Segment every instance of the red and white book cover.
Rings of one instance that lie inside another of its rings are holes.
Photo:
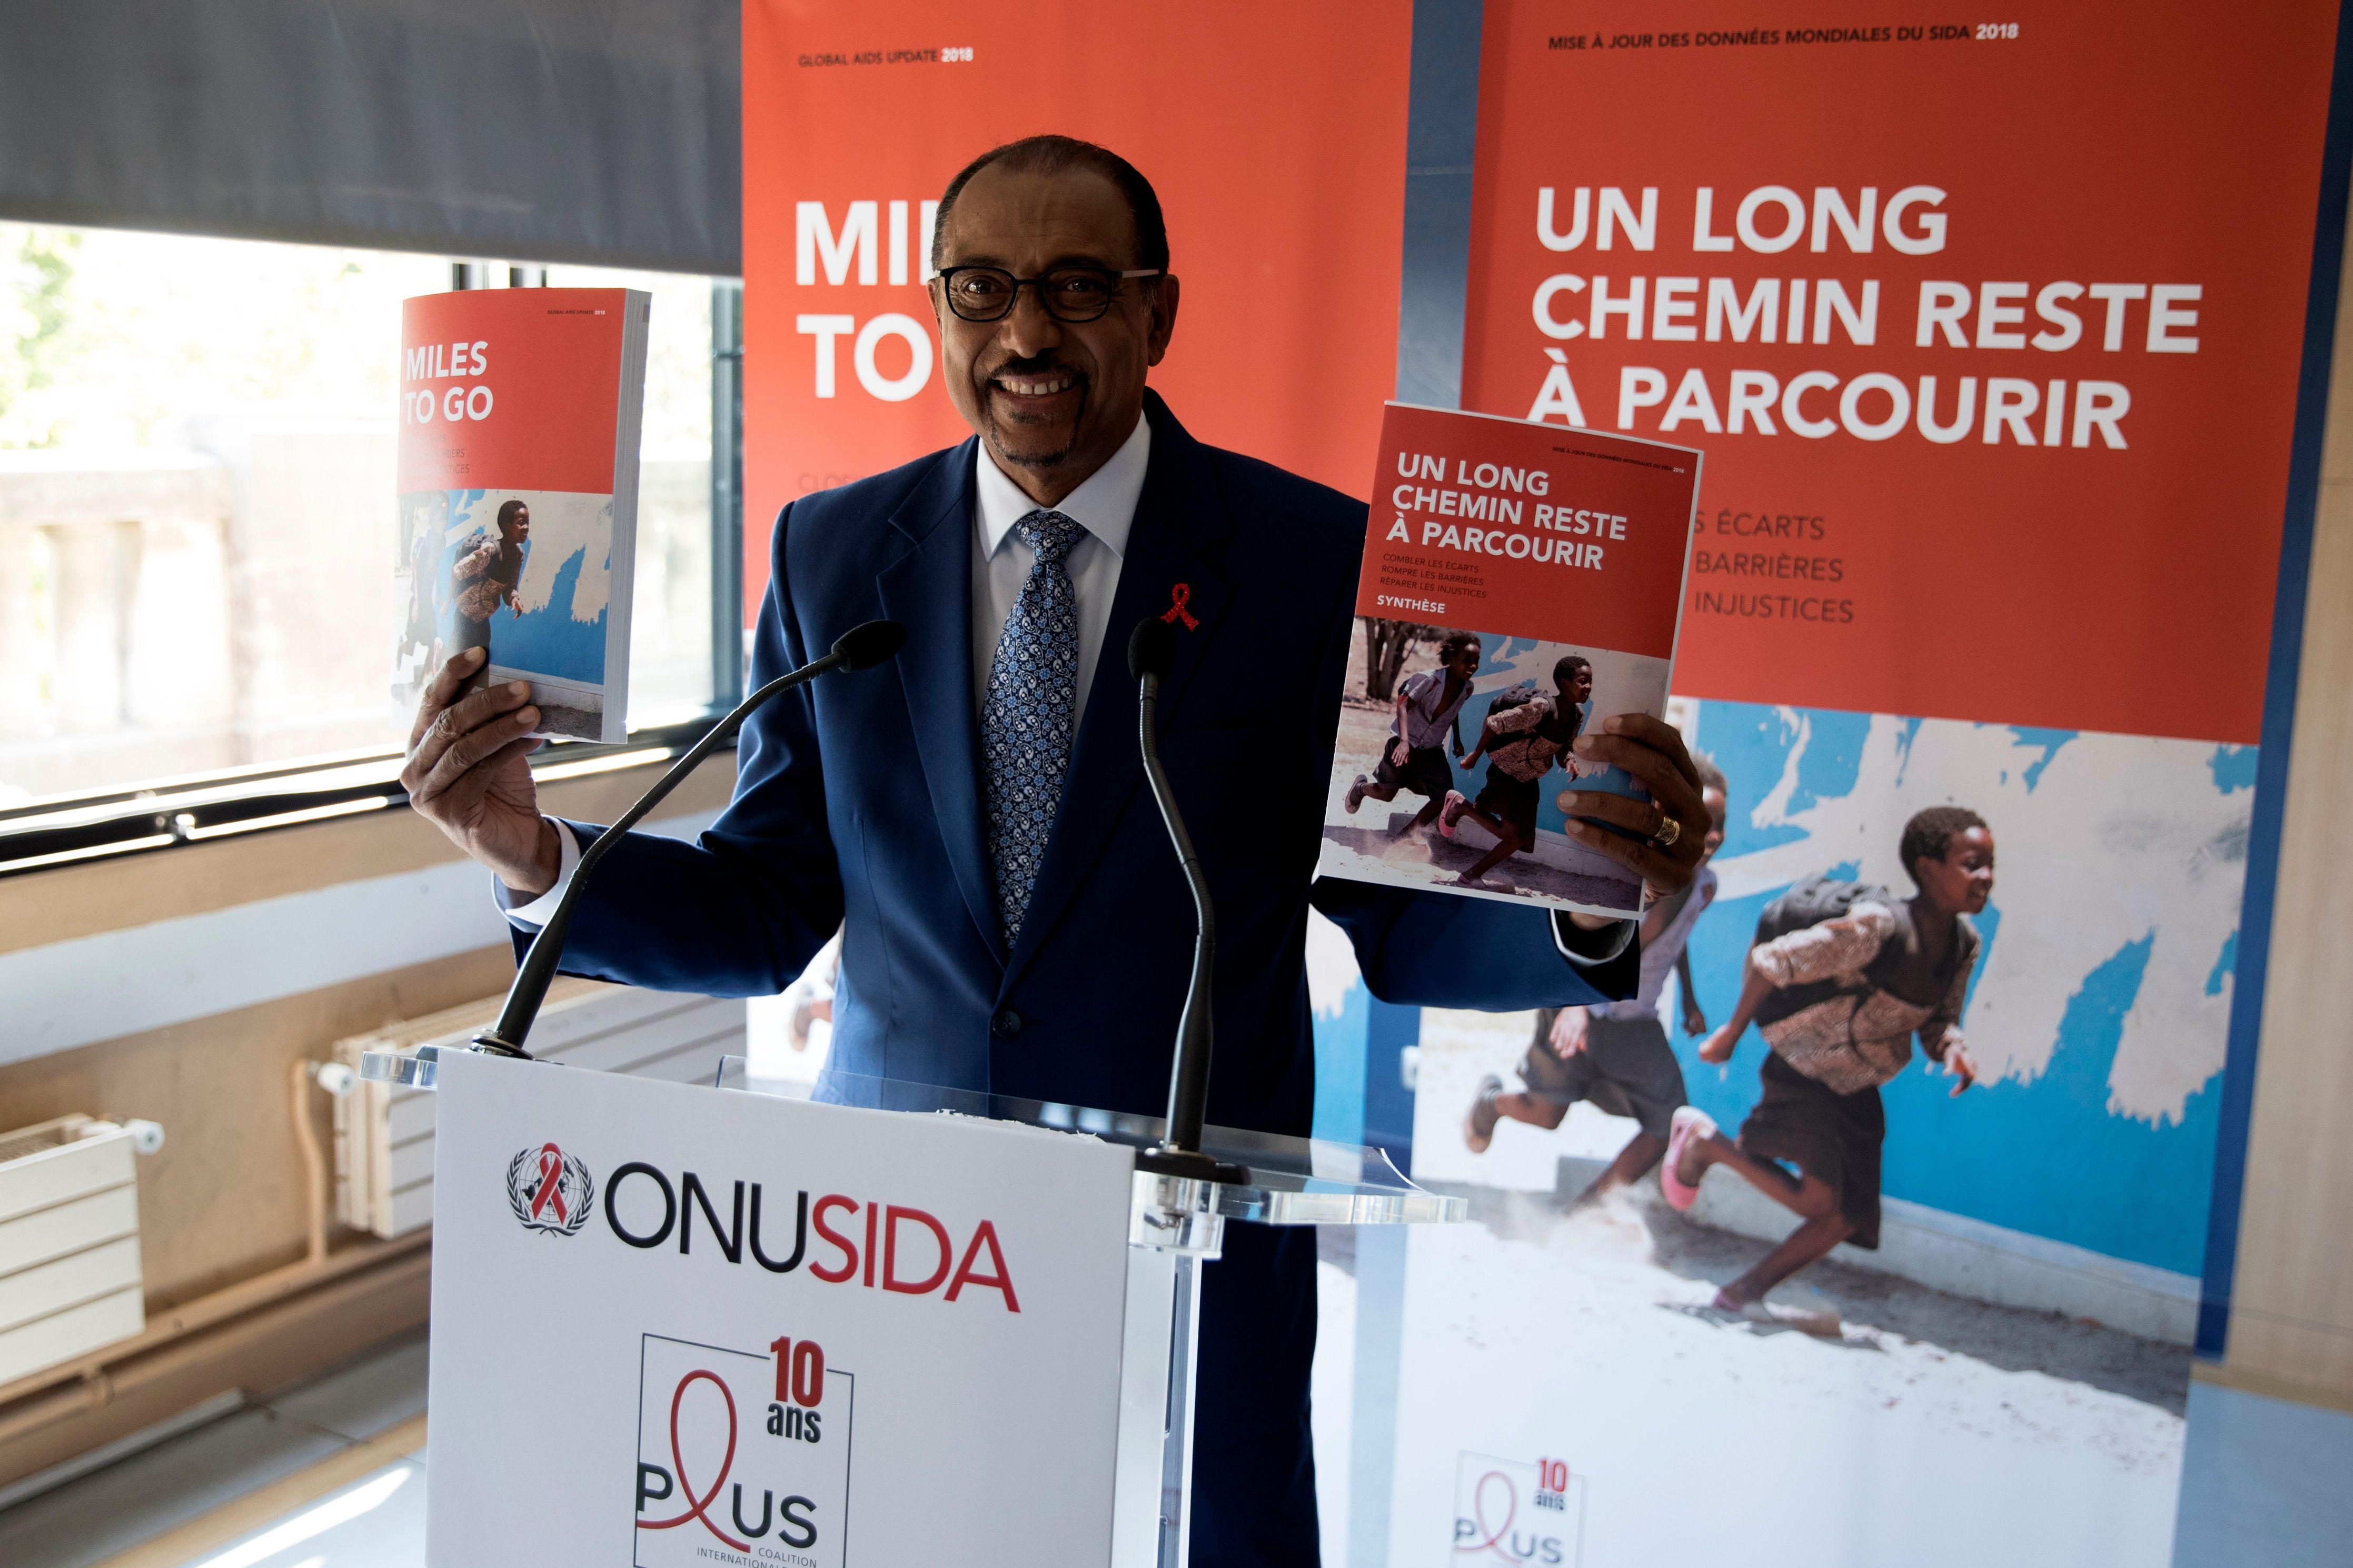
[[[649,294],[614,288],[472,289],[409,299],[403,303],[397,485],[401,533],[395,584],[403,609],[395,670],[395,694],[411,706],[433,671],[463,648],[488,647],[486,680],[528,679],[543,735],[616,742],[625,740],[639,452]]]
[[[1551,424],[1392,404],[1385,414],[1318,874],[1615,916],[1639,913],[1641,887],[1632,873],[1567,837],[1563,796],[1570,789],[1648,796],[1628,773],[1576,757],[1571,742],[1614,714],[1665,714],[1703,458],[1696,449]]]

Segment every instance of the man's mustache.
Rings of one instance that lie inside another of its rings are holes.
[[[1084,384],[1088,378],[1079,368],[1055,356],[1042,356],[1008,358],[985,372],[983,380],[994,380],[1002,376],[1041,377],[1059,373],[1067,374],[1077,383]]]

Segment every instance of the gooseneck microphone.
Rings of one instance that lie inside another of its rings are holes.
[[[1141,1157],[1138,1163],[1159,1173],[1210,1180],[1238,1180],[1242,1173],[1203,1153],[1200,1148],[1207,1091],[1213,1054],[1211,989],[1215,946],[1215,913],[1206,878],[1159,759],[1156,734],[1156,706],[1159,686],[1173,666],[1176,649],[1172,627],[1155,616],[1138,622],[1128,641],[1128,668],[1138,683],[1139,741],[1145,772],[1187,882],[1196,909],[1197,931],[1191,974],[1177,1035],[1162,1143]]]
[[[888,661],[902,648],[908,635],[902,623],[876,619],[855,626],[836,640],[828,653],[764,685],[741,702],[681,757],[583,853],[565,891],[526,952],[495,1025],[474,1037],[473,1044],[486,1053],[528,1059],[525,1041],[559,965],[571,915],[588,879],[607,851],[712,752],[733,736],[754,712],[782,693],[836,669],[864,669]]]

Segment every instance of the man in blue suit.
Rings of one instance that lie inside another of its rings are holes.
[[[1631,925],[1314,878],[1366,521],[1365,504],[1260,462],[1195,442],[1145,381],[1169,344],[1180,300],[1158,203],[1140,173],[1103,148],[1045,136],[987,153],[950,184],[939,209],[932,290],[948,393],[977,437],[892,471],[793,502],[777,520],[753,665],[755,684],[805,661],[853,625],[887,616],[910,629],[894,669],[818,681],[768,705],[744,730],[733,802],[694,845],[635,835],[610,853],[569,931],[567,971],[659,989],[764,995],[782,990],[837,929],[844,931],[831,1063],[859,1073],[1149,1113],[1162,1109],[1193,942],[1193,909],[1136,754],[1136,698],[1121,651],[1137,620],[1176,609],[1176,658],[1161,693],[1162,755],[1202,857],[1220,921],[1210,1121],[1303,1136],[1313,1116],[1313,1058],[1303,953],[1311,906],[1348,931],[1372,994],[1397,1002],[1496,1010],[1590,1004],[1630,995],[1639,976]],[[1307,1409],[1315,1304],[1312,1234],[1239,1226],[1206,1277],[1201,1336],[1194,1562],[1221,1564],[1313,1564],[1318,1545]],[[446,667],[421,704],[405,778],[415,805],[498,875],[518,924],[541,917],[598,828],[541,817],[525,761],[536,716],[520,685],[457,697],[478,660],[466,653]],[[1575,811],[1648,837],[1624,837],[1574,820],[1570,831],[1669,894],[1689,882],[1707,820],[1697,776],[1672,729],[1639,714],[1600,724],[1576,749],[1635,773],[1658,804],[1580,793]]]

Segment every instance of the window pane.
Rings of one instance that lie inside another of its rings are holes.
[[[449,263],[433,257],[0,223],[0,806],[105,791],[185,774],[398,749],[409,720],[391,699],[396,542],[393,475],[400,300],[449,287]],[[685,716],[710,701],[709,282],[702,279],[615,275],[563,268],[551,282],[647,287],[654,291],[630,711],[637,725]]]
[[[550,287],[638,288],[652,294],[640,468],[640,489],[628,710],[633,729],[648,727],[702,713],[712,701],[711,457],[712,375],[711,281],[700,277],[562,266],[546,269]]]

